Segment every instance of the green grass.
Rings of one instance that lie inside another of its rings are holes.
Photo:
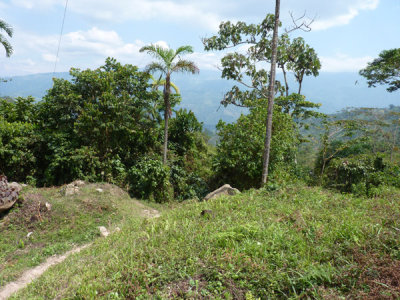
[[[137,217],[140,213],[141,209],[136,201],[132,200],[127,194],[118,188],[107,184],[89,184],[80,188],[79,194],[71,196],[62,196],[59,188],[51,188],[39,189],[28,187],[23,190],[22,195],[25,199],[24,203],[13,209],[1,220],[0,227],[0,287],[17,278],[27,269],[34,267],[46,260],[51,255],[64,253],[75,246],[90,242],[100,235],[97,226],[116,227],[126,216]],[[47,202],[52,205],[51,211],[46,211],[43,206]],[[103,189],[103,194],[94,190],[99,187]],[[31,236],[27,237],[28,232],[32,232]]]
[[[196,298],[227,299],[320,298],[357,297],[362,298],[370,295],[399,297],[398,286],[387,278],[389,270],[395,275],[396,269],[388,270],[387,266],[399,266],[400,208],[398,190],[387,190],[381,198],[368,199],[339,194],[318,188],[311,188],[299,185],[293,185],[274,192],[254,190],[232,197],[224,197],[206,202],[191,201],[175,205],[158,219],[142,220],[135,218],[126,218],[122,231],[102,240],[98,239],[92,246],[69,258],[63,263],[52,268],[39,279],[17,294],[13,299],[92,299],[96,298],[113,299],[163,299],[168,298],[189,299]],[[199,215],[203,209],[212,210],[213,214],[206,217]]]

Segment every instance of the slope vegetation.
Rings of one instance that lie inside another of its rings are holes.
[[[335,193],[318,188],[311,188],[300,185],[291,185],[276,191],[254,190],[231,197],[224,197],[206,202],[188,202],[176,205],[157,219],[145,220],[127,218],[122,230],[106,239],[96,241],[89,247],[48,271],[38,280],[16,295],[14,299],[91,299],[95,298],[116,299],[163,299],[167,298],[184,299],[261,299],[310,297],[334,299],[341,297],[388,299],[400,297],[399,278],[400,254],[399,248],[400,226],[400,190],[386,190],[381,197],[370,199]],[[200,214],[204,210],[210,210],[204,214]]]

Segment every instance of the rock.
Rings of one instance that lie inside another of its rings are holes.
[[[96,191],[100,193],[103,193],[103,189],[99,188],[97,188]]]
[[[228,196],[234,195],[240,193],[239,189],[233,188],[228,184],[226,184],[216,190],[206,195],[207,196],[203,199],[205,200],[209,200],[224,195],[230,195]]]
[[[75,186],[80,187],[86,184],[85,183],[85,182],[81,180],[75,180],[75,181],[70,184],[73,184]]]
[[[81,180],[76,180],[62,188],[60,192],[61,192],[62,195],[67,196],[77,194],[79,191],[79,187],[85,185],[85,182]]]
[[[106,237],[111,233],[105,228],[107,227],[101,226],[97,227],[99,228],[100,234],[102,237]]]
[[[64,191],[64,195],[67,196],[73,195],[78,193],[79,192],[79,188],[74,186],[67,185],[67,186]]]
[[[46,201],[45,206],[47,210],[47,211],[51,211],[52,207],[53,206],[49,203],[47,202]]]
[[[14,182],[10,182],[12,183],[8,183],[8,187],[14,188],[17,192],[20,192],[22,189],[22,185],[18,184],[20,183]]]
[[[23,188],[17,183],[8,183],[7,178],[6,176],[2,175],[0,175],[0,212],[6,211],[10,209],[17,201],[19,198],[19,191]]]

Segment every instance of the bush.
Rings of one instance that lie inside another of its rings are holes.
[[[239,189],[247,189],[260,186],[262,171],[263,156],[266,126],[265,123],[267,113],[267,109],[266,105],[260,105],[251,109],[249,115],[242,115],[235,123],[227,124],[221,121],[217,124],[219,142],[213,164],[213,168],[215,172],[214,184],[220,185],[226,183],[230,184]],[[278,108],[274,112],[269,171],[272,179],[275,172],[279,180],[279,173],[288,174],[287,170],[290,170],[294,165],[295,157],[295,153],[298,141],[294,123],[289,114],[283,113]]]
[[[128,183],[131,194],[137,197],[149,199],[160,203],[170,201],[173,197],[173,189],[170,180],[170,168],[162,163],[160,159],[151,158],[151,157],[144,156],[128,171]]]
[[[201,199],[203,197],[207,194],[208,190],[208,185],[206,181],[198,174],[194,172],[189,173],[181,167],[177,165],[173,165],[171,168],[171,182],[173,186],[174,190],[174,195],[175,199],[181,200],[197,198]]]
[[[352,193],[359,195],[373,196],[375,189],[386,182],[387,182],[385,172],[385,165],[383,162],[383,157],[379,155],[363,154],[365,155],[359,155],[343,158],[336,158],[331,160],[326,170],[324,180],[325,186],[332,187],[339,189],[340,191]]]

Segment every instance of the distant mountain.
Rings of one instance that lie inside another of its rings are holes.
[[[303,87],[303,92],[309,100],[322,104],[321,111],[327,113],[333,113],[347,107],[386,107],[391,104],[398,105],[400,101],[400,92],[388,93],[384,87],[368,88],[366,82],[356,73],[322,73],[317,78],[309,77],[304,80]],[[212,129],[220,118],[228,123],[235,120],[246,110],[234,107],[225,108],[219,105],[224,94],[235,83],[220,78],[220,73],[215,71],[201,71],[200,75],[182,75],[178,74],[173,77],[173,81],[181,89],[182,99],[180,107],[192,110],[200,121],[204,122],[206,128]],[[10,82],[0,83],[0,96],[8,96],[15,97],[32,95],[40,100],[52,85],[52,77],[71,79],[68,73],[44,73],[38,74],[12,77]],[[293,79],[289,82],[293,92],[298,88]]]

